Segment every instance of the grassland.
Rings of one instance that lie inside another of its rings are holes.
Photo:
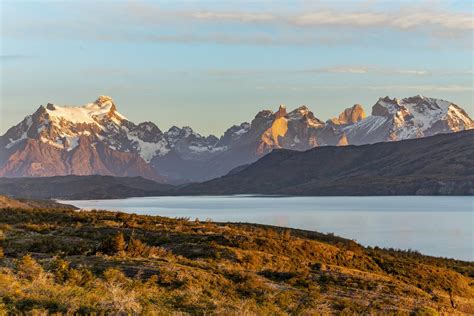
[[[84,212],[69,209],[5,208],[0,211],[0,313],[23,313],[30,314],[63,313],[159,314],[235,315],[396,314],[407,315],[474,314],[474,263],[424,256],[416,252],[363,247],[353,241],[320,233],[248,224],[226,224],[186,219],[175,219],[101,211]]]

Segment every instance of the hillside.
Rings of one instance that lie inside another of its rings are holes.
[[[176,219],[101,211],[82,212],[56,209],[17,209],[8,208],[0,211],[0,313],[19,314],[69,313],[92,314],[188,314],[245,315],[382,314],[410,314],[421,315],[474,313],[474,263],[425,256],[413,251],[384,250],[377,248],[365,248],[352,241],[327,234],[259,225],[204,222],[196,220]]]
[[[23,198],[18,199],[14,199],[8,196],[0,195],[0,209],[11,208],[31,209],[38,208],[45,208],[68,209],[78,209],[74,206],[65,204],[58,203],[50,200],[43,200],[21,199]]]
[[[181,190],[179,194],[278,194],[301,195],[414,195],[418,194],[431,195],[474,195],[474,130],[449,134],[445,134],[419,139],[381,143],[370,145],[335,147],[331,146],[316,148],[303,152],[284,150],[276,150],[246,167],[234,170],[226,176],[203,183],[190,185]]]
[[[174,188],[173,186],[159,183],[140,177],[118,177],[94,175],[92,176],[67,176],[47,177],[25,178],[0,178],[0,193],[14,197],[37,199],[109,199],[143,196],[163,195],[162,194]]]

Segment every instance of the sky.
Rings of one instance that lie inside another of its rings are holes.
[[[420,94],[452,101],[474,116],[473,52],[474,10],[472,1],[336,1],[43,1],[1,0],[0,5],[1,20],[0,63],[0,135],[47,102],[63,105],[80,105],[92,102],[101,94],[113,97],[120,113],[133,122],[152,121],[163,131],[172,126],[190,126],[199,133],[220,135],[230,126],[251,120],[258,111],[265,109],[277,110],[279,104],[285,104],[289,110],[306,104],[318,118],[325,120],[338,115],[342,110],[356,103],[362,104],[368,114],[379,97],[387,96],[401,98]]]

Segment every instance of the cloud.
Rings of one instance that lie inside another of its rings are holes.
[[[0,60],[3,61],[17,60],[20,59],[29,58],[32,56],[29,56],[21,54],[1,54],[0,56]]]
[[[217,21],[237,21],[245,23],[250,22],[267,22],[276,19],[276,16],[269,13],[261,13],[229,12],[221,12],[203,11],[201,12],[194,12],[189,14],[189,18],[190,17],[200,20]]]
[[[109,32],[90,34],[83,34],[86,36],[91,36],[95,39],[100,41],[121,42],[135,42],[193,44],[203,44],[207,43],[223,45],[240,45],[277,46],[286,46],[290,45],[301,46],[319,45],[328,46],[334,46],[344,44],[350,44],[354,43],[352,39],[342,36],[338,38],[330,36],[304,35],[279,35],[269,34],[262,32],[254,32],[251,34],[246,34],[219,32],[196,32],[192,33],[188,32],[184,33],[171,34],[164,32],[157,32],[137,33],[126,31],[114,33]],[[65,38],[69,34],[64,34]]]
[[[308,27],[315,26],[339,26],[373,28],[384,28],[388,27],[406,31],[421,28],[425,28],[430,26],[450,30],[474,30],[474,24],[473,16],[469,14],[450,12],[433,11],[427,10],[411,12],[408,10],[401,10],[397,12],[349,12],[331,11],[327,10],[325,11],[307,13],[300,15],[291,16],[287,18],[288,22],[295,25]]]
[[[130,12],[138,14],[137,19],[145,18],[148,22],[160,26],[166,21],[170,23],[181,21],[187,25],[206,23],[216,23],[225,26],[222,30],[223,36],[209,35],[198,35],[194,32],[190,35],[178,35],[171,38],[155,38],[160,40],[191,42],[213,42],[225,44],[280,45],[290,44],[301,45],[319,44],[328,46],[341,44],[364,45],[370,38],[377,39],[387,42],[385,30],[389,29],[398,32],[404,33],[408,36],[437,39],[442,38],[446,41],[457,41],[465,44],[465,38],[471,36],[474,29],[474,19],[472,14],[422,7],[402,7],[398,10],[386,11],[368,11],[358,12],[355,6],[353,10],[327,9],[299,13],[290,11],[285,13],[269,11],[259,12],[227,11],[210,10],[204,11],[166,11],[160,10],[153,6],[147,10],[146,6]],[[256,27],[257,24],[260,32],[264,28],[263,34],[255,35],[255,29],[251,32],[242,31],[237,27]],[[231,30],[223,31],[228,25]],[[414,43],[423,41],[410,41]],[[410,45],[407,40],[406,46]]]
[[[394,28],[400,30],[411,30],[433,26],[443,30],[474,30],[474,20],[472,14],[450,10],[449,8],[437,7],[431,3],[415,5],[401,3],[395,7],[382,10],[374,6],[358,4],[337,7],[330,8],[331,2],[321,1],[307,8],[293,11],[292,7],[262,10],[258,11],[245,11],[241,9],[243,5],[237,5],[235,10],[191,10],[165,10],[155,4],[131,2],[125,8],[129,14],[136,15],[140,18],[145,18],[150,22],[162,23],[165,18],[188,20],[192,19],[205,22],[229,22],[249,24],[256,23],[276,24],[280,25],[284,24],[301,27],[331,26],[357,28]]]
[[[408,75],[428,75],[431,73],[425,70],[396,70],[395,72],[399,74]]]
[[[316,72],[329,73],[342,73],[347,74],[345,73],[354,74],[365,74],[369,72],[371,68],[364,66],[339,66],[337,67],[323,68],[316,70]]]
[[[403,91],[410,91],[414,93],[429,92],[440,92],[451,93],[470,92],[474,91],[474,86],[456,85],[406,85],[400,84],[402,85],[326,85],[304,86],[284,86],[280,85],[266,86],[265,87],[259,86],[255,87],[256,90],[277,90],[304,91],[319,90],[336,91],[359,90],[361,91],[366,90],[380,91],[384,93],[396,91],[398,92]]]
[[[471,70],[462,70],[424,69],[400,69],[390,68],[368,65],[336,65],[336,66],[316,68],[300,69],[218,69],[206,70],[207,74],[215,76],[254,76],[258,75],[262,76],[287,75],[335,74],[354,75],[371,75],[400,76],[431,76],[435,75],[444,76],[471,76],[474,72]]]
[[[249,6],[226,2],[219,6],[210,7],[205,4],[189,2],[184,5],[157,5],[152,2],[99,2],[93,9],[88,5],[75,2],[58,5],[53,2],[47,5],[64,12],[60,17],[52,19],[40,15],[27,19],[15,19],[7,14],[1,36],[12,37],[21,37],[77,39],[93,39],[101,41],[140,41],[174,43],[213,43],[225,45],[246,45],[279,46],[287,45],[304,46],[312,45],[329,46],[343,45],[352,46],[371,46],[399,47],[399,40],[403,40],[404,49],[414,49],[424,46],[432,49],[449,48],[454,43],[468,49],[472,49],[472,32],[474,28],[474,19],[472,14],[456,11],[431,5],[417,6],[404,4],[388,5],[381,11],[380,6],[355,4],[340,5],[322,2],[313,3],[308,7],[297,5],[289,7],[278,5],[264,7],[256,5]],[[103,19],[103,12],[107,12],[107,19]],[[404,34],[402,38],[392,32]],[[253,10],[241,9],[261,7]],[[433,47],[429,45],[441,45],[441,47]]]
[[[380,86],[366,86],[363,88],[370,90],[394,91],[408,90],[411,91],[425,91],[448,92],[470,92],[474,91],[474,86],[454,85],[382,85]]]
[[[247,24],[259,23],[274,26],[288,25],[294,27],[314,29],[320,27],[371,28],[375,29],[390,28],[405,31],[430,28],[434,28],[433,33],[442,36],[446,34],[453,35],[453,31],[469,31],[474,30],[474,19],[472,13],[466,12],[453,11],[448,8],[436,7],[431,3],[421,5],[399,4],[397,8],[392,8],[381,10],[370,6],[348,5],[343,8],[329,8],[327,3],[321,2],[320,4],[304,10],[296,11],[289,8],[285,10],[276,10],[244,11],[240,9],[228,10],[165,10],[153,4],[141,3],[130,3],[126,8],[128,13],[141,19],[145,19],[149,22],[162,23],[167,19],[183,20],[188,21],[192,20],[204,22],[223,22]]]

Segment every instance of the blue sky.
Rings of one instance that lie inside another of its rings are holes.
[[[292,108],[305,104],[322,120],[329,119],[355,103],[362,103],[368,113],[379,97],[387,96],[400,98],[419,94],[447,99],[460,105],[473,115],[473,5],[471,1],[234,1],[4,1],[0,2],[1,18],[1,74],[0,133],[34,111],[39,105],[49,103],[79,105],[94,101],[98,95],[108,95],[114,98],[120,112],[134,122],[153,121],[164,131],[173,125],[189,125],[202,134],[222,134],[228,126],[251,120],[258,111],[264,109],[277,109],[280,103]]]

